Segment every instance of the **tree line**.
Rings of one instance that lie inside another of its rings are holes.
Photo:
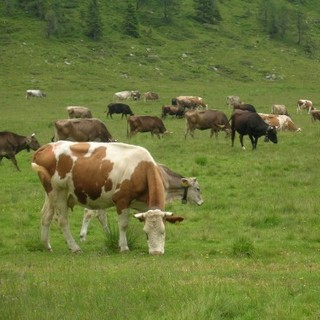
[[[296,43],[299,45],[304,44],[307,50],[310,54],[314,49],[314,44],[308,37],[308,24],[301,8],[305,0],[260,0],[259,8],[258,19],[265,32],[272,38],[283,40],[296,35]],[[74,22],[67,13],[69,9],[75,9],[79,10],[79,0],[2,0],[5,14],[10,14],[18,8],[24,10],[37,18],[45,21],[45,28],[44,32],[46,37],[72,35],[75,31]],[[119,30],[124,34],[137,38],[141,37],[139,17],[139,13],[144,9],[153,10],[161,14],[163,23],[169,24],[172,23],[179,12],[183,4],[182,0],[127,0],[124,11],[122,14],[122,22]],[[90,38],[94,40],[102,39],[104,27],[101,11],[101,7],[104,5],[103,0],[87,0],[81,2],[80,15],[83,33]],[[223,4],[224,0],[192,0],[193,8],[193,18],[200,23],[205,24],[219,24],[223,19],[219,9],[219,2]]]

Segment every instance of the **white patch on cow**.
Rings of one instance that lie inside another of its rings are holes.
[[[154,255],[159,254],[164,254],[165,236],[165,227],[164,220],[166,216],[170,216],[173,214],[170,212],[164,212],[158,209],[154,210],[149,210],[146,212],[133,215],[138,219],[144,222],[144,231],[146,234],[148,239],[149,253]]]

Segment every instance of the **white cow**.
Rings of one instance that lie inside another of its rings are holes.
[[[287,109],[285,105],[275,104],[274,104],[271,109],[272,114],[284,115],[289,116]]]
[[[69,106],[66,108],[69,118],[69,119],[78,118],[92,118],[92,114],[89,108],[80,106]]]
[[[31,97],[38,97],[43,98],[41,97],[46,97],[46,94],[40,90],[36,89],[28,89],[30,90],[26,90],[26,98],[29,99]]]
[[[133,90],[135,91],[126,91],[116,92],[114,95],[114,100],[128,100],[132,98],[134,100],[139,100],[141,95],[138,90]]]
[[[226,104],[230,107],[234,107],[232,106],[237,105],[243,104],[242,103],[241,99],[237,96],[231,95],[232,96],[227,96],[226,100]]]

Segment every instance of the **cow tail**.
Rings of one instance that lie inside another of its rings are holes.
[[[52,189],[51,182],[51,177],[48,171],[42,166],[41,166],[34,162],[33,161],[31,165],[33,170],[38,173],[38,175],[43,186],[47,193],[49,193]]]

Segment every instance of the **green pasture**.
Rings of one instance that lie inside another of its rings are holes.
[[[278,132],[278,145],[264,143],[260,138],[257,149],[253,152],[247,136],[245,139],[246,150],[241,150],[237,135],[234,148],[222,132],[217,139],[209,139],[209,131],[195,131],[195,138],[184,138],[185,120],[168,117],[165,121],[166,128],[173,133],[161,139],[152,138],[150,134],[138,134],[129,140],[126,136],[126,120],[117,115],[107,120],[104,111],[114,91],[92,90],[75,90],[67,84],[58,91],[49,90],[45,99],[25,99],[23,87],[2,94],[0,128],[26,135],[35,132],[41,144],[49,143],[53,133],[52,123],[55,119],[66,118],[66,105],[84,105],[91,108],[94,115],[104,121],[114,137],[120,141],[140,145],[148,149],[157,161],[186,176],[196,176],[199,180],[205,202],[201,207],[177,202],[168,205],[167,209],[186,218],[179,225],[167,225],[165,254],[160,257],[147,256],[147,245],[141,224],[132,218],[128,234],[133,248],[127,255],[113,251],[97,220],[93,220],[90,226],[87,241],[80,244],[83,252],[78,255],[69,253],[57,223],[53,222],[51,230],[52,253],[45,252],[40,241],[40,212],[45,194],[30,165],[32,153],[22,152],[16,155],[22,172],[17,172],[11,163],[4,158],[0,166],[1,177],[0,292],[0,314],[3,319],[301,319],[319,319],[319,266],[320,240],[318,146],[320,134],[320,123],[312,123],[308,114],[296,115],[295,102],[298,97],[293,90],[280,93],[279,85],[266,83],[266,87],[242,85],[237,91],[246,96],[255,91],[260,91],[263,98],[252,98],[259,112],[269,112],[272,101],[286,101],[295,123],[302,128],[302,133]],[[129,102],[135,114],[160,115],[162,104],[167,104],[174,95],[191,92],[192,83],[176,85],[159,83],[160,102]],[[224,101],[230,87],[216,84],[202,88],[202,93],[209,105],[231,114]],[[76,238],[79,233],[82,219],[82,208],[76,208],[70,215],[71,230]],[[114,209],[109,209],[108,214],[111,229],[116,230],[116,214]],[[136,87],[143,92],[150,89],[145,82]]]
[[[198,177],[205,203],[199,206],[177,202],[168,204],[166,209],[186,218],[179,224],[166,226],[165,255],[157,257],[147,255],[147,242],[140,223],[132,217],[128,233],[130,252],[122,255],[114,248],[117,226],[117,216],[114,208],[107,211],[112,237],[107,237],[96,219],[92,220],[86,242],[80,243],[82,254],[70,254],[57,222],[53,222],[51,228],[52,254],[44,251],[40,238],[40,213],[44,199],[44,193],[37,176],[31,169],[32,152],[23,151],[17,155],[21,173],[5,158],[0,164],[0,320],[87,320],[91,319],[134,320],[223,320],[227,319],[256,320],[320,320],[320,231],[319,198],[320,183],[319,160],[320,122],[313,123],[307,113],[296,115],[296,103],[299,98],[310,99],[319,110],[319,5],[317,1],[301,1],[299,8],[308,19],[309,28],[308,36],[314,46],[314,56],[306,56],[303,46],[296,45],[294,30],[290,30],[292,39],[270,39],[257,21],[258,1],[218,1],[223,20],[218,26],[200,25],[190,15],[193,1],[180,1],[186,4],[171,23],[161,23],[158,12],[145,4],[155,1],[142,1],[141,38],[133,39],[120,32],[121,10],[127,2],[109,0],[101,3],[105,27],[101,42],[92,42],[84,36],[79,25],[72,36],[46,39],[44,35],[45,23],[17,8],[10,16],[4,13],[4,4],[0,3],[0,131],[8,130],[23,135],[35,133],[41,145],[50,142],[53,135],[53,121],[67,117],[66,105],[88,106],[95,116],[103,121],[117,141],[139,145],[147,148],[156,160],[182,175]],[[127,138],[126,120],[117,115],[107,120],[105,111],[115,92],[124,90],[155,91],[161,96],[158,102],[128,102],[136,115],[160,115],[162,106],[178,95],[201,95],[211,108],[222,110],[230,117],[232,111],[225,106],[227,95],[239,95],[243,101],[253,104],[259,112],[269,113],[273,103],[286,105],[296,125],[302,128],[301,133],[279,132],[277,145],[259,140],[256,151],[252,151],[248,136],[244,138],[246,150],[241,150],[238,135],[232,149],[230,139],[220,132],[218,139],[209,139],[210,131],[196,131],[194,139],[184,137],[185,120],[168,117],[164,122],[170,134],[159,140],[148,133]],[[69,216],[73,236],[78,239],[84,210],[78,206]],[[48,98],[26,100],[26,89],[43,89]],[[84,1],[72,1],[74,8],[69,18],[80,19],[81,8],[88,4]]]

